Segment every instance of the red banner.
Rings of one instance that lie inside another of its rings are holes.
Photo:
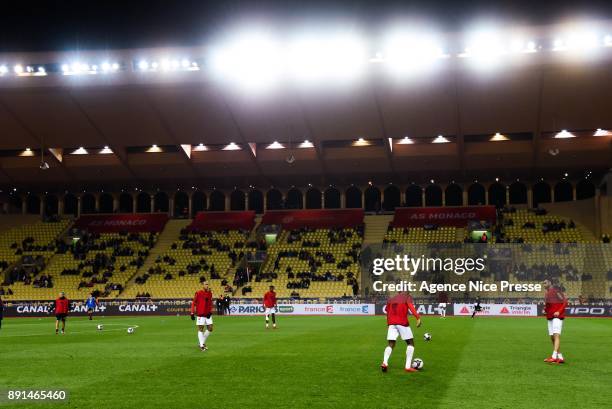
[[[250,230],[254,227],[255,221],[255,211],[220,211],[218,212],[198,212],[189,228],[193,230],[205,231],[206,230],[236,230],[241,229],[246,230]]]
[[[391,226],[398,227],[421,227],[425,225],[432,224],[440,226],[445,226],[466,227],[469,221],[486,221],[493,224],[496,220],[496,210],[495,206],[465,206],[463,207],[425,207],[403,208],[396,208],[393,221]]]
[[[131,233],[144,232],[158,232],[162,231],[168,219],[168,215],[164,213],[148,214],[118,214],[96,215],[86,215],[79,217],[75,223],[74,227],[83,230],[100,233],[108,233],[127,232]]]
[[[283,228],[292,229],[304,227],[319,228],[350,227],[354,227],[363,224],[364,214],[363,209],[314,209],[310,210],[288,210],[268,211],[263,215],[262,224],[274,225],[282,225]]]

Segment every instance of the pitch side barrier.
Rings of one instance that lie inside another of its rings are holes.
[[[144,301],[135,300],[109,301],[102,301],[95,310],[96,315],[103,316],[163,316],[176,315],[183,316],[190,315],[191,299],[157,299]],[[382,315],[386,314],[386,305],[383,301],[373,302],[362,302],[358,300],[349,302],[340,302],[333,300],[327,303],[311,302],[292,303],[288,301],[279,301],[277,314],[284,315],[342,316],[340,315],[363,316]],[[483,303],[479,316],[514,317],[533,317],[544,316],[543,305],[535,304],[523,304],[499,303],[493,304]],[[4,303],[4,317],[53,317],[52,301],[20,301]],[[612,305],[597,305],[579,304],[566,307],[566,317],[593,317],[612,318]],[[238,316],[259,315],[264,313],[264,308],[260,302],[237,302],[230,305],[230,315]],[[474,304],[460,303],[447,303],[446,310],[446,316],[469,316],[473,313]],[[438,303],[432,303],[415,301],[415,307],[420,315],[438,315],[440,307]],[[79,302],[71,305],[71,316],[87,316],[87,310],[84,304]]]
[[[189,315],[191,310],[191,299],[153,299],[149,300],[117,300],[101,301],[95,309],[95,314],[103,316],[133,316],[137,315],[148,316]],[[320,303],[318,299],[314,300],[300,300],[300,302],[292,302],[288,300],[279,300],[277,313],[285,315],[343,315],[366,316],[375,314],[375,304],[344,300],[340,301],[332,300],[327,303]],[[42,317],[53,316],[53,300],[45,301],[21,301],[4,303],[4,317]],[[257,315],[265,313],[261,300],[250,300],[246,302],[243,300],[230,303],[229,315]],[[83,302],[71,302],[70,316],[87,316],[87,309]]]

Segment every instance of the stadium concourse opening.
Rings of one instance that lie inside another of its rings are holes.
[[[0,374],[0,407],[114,408],[380,408],[425,407],[610,408],[612,313],[612,138],[609,97],[612,90],[612,22],[604,19],[555,22],[536,26],[485,24],[464,30],[400,18],[370,26],[317,18],[310,27],[303,18],[256,24],[233,16],[241,27],[206,38],[205,46],[75,48],[56,52],[0,52]],[[121,4],[103,24],[112,37],[126,25],[131,5]],[[173,11],[183,6],[164,4],[165,23],[154,33],[181,26]],[[36,32],[53,33],[52,15],[37,21]],[[156,1],[136,13],[143,22]],[[9,24],[14,4],[2,11]],[[94,15],[102,6],[88,3]]]

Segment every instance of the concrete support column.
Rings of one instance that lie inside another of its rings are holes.
[[[462,192],[462,205],[464,206],[468,205],[468,201],[469,201],[468,197],[468,193],[467,189],[464,189]]]
[[[58,197],[58,214],[59,216],[63,216],[64,215],[65,207],[65,196],[60,196],[62,197]]]
[[[192,218],[193,212],[193,193],[189,193],[188,196],[188,218]]]
[[[551,203],[554,203],[555,202],[554,185],[551,185],[550,187],[550,191]]]
[[[113,194],[113,212],[117,213],[118,212],[119,212],[120,205],[119,196],[118,194]]]
[[[150,213],[154,213],[155,211],[155,197],[154,195],[150,195]]]
[[[94,195],[95,201],[95,212],[98,213],[100,212],[100,194],[96,194]]]
[[[342,208],[346,208],[346,194],[344,190],[342,190],[340,194],[340,207]]]
[[[41,217],[44,216],[45,210],[46,197],[45,196],[41,196],[40,199],[39,213]]]
[[[224,197],[224,210],[226,211],[230,210],[231,206],[230,205],[230,201],[231,193],[226,193]]]
[[[509,205],[510,203],[510,193],[509,186],[506,186],[506,191],[505,189],[506,196],[505,201],[506,205]]]
[[[531,186],[529,186],[527,192],[527,200],[528,208],[532,208],[533,206],[533,190]]]
[[[442,206],[446,206],[446,195],[445,193],[446,187],[441,186],[442,202]]]
[[[406,201],[406,189],[402,189],[401,191],[400,189],[400,207],[405,205]]]
[[[424,207],[426,206],[426,201],[425,188],[421,188],[421,206]]]
[[[132,213],[136,213],[137,211],[137,195],[133,195],[132,197],[133,207]]]
[[[168,216],[171,218],[175,216],[174,196],[169,197],[169,201]]]
[[[305,209],[306,207],[306,197],[305,193],[300,190],[301,195],[302,199],[302,209]]]
[[[77,217],[80,217],[82,213],[82,196],[78,195],[80,196],[77,196]]]
[[[25,197],[22,197],[22,213],[24,216],[27,212],[27,196],[23,196]]]
[[[325,195],[323,190],[321,193],[321,209],[324,209],[325,207]]]
[[[263,210],[264,212],[268,210],[267,203],[267,192],[265,193],[263,193]]]
[[[245,192],[245,210],[249,210],[249,192],[247,192],[249,191]]]
[[[361,190],[361,206],[365,211],[366,206],[365,201],[365,190],[368,188]]]
[[[484,205],[489,204],[489,191],[488,187],[485,187],[485,201]]]
[[[574,184],[572,184],[572,200],[575,201],[577,200],[577,196],[576,185]]]

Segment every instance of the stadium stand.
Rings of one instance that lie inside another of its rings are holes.
[[[279,297],[307,298],[312,297],[321,297],[338,298],[352,296],[358,293],[360,270],[358,259],[363,239],[363,226],[352,228],[314,229],[307,228],[284,230],[277,242],[269,247],[267,260],[253,280],[248,284],[255,295],[263,294],[271,284],[275,286]]]
[[[0,234],[0,266],[4,274],[0,291],[7,300],[14,299],[28,299],[30,294],[23,289],[46,284],[44,280],[40,281],[36,276],[53,256],[58,246],[58,239],[66,230],[71,223],[70,219],[57,219],[50,222],[37,221],[20,225],[9,229]]]
[[[244,258],[250,230],[254,225],[255,212],[199,212],[191,224],[177,231],[176,227],[182,227],[182,223],[170,223],[168,238],[173,237],[173,242],[163,251],[155,254],[155,258],[142,269],[122,296],[129,298],[141,296],[160,298],[192,297],[194,293],[201,285],[202,281],[207,280],[214,294],[233,294],[235,290],[234,278]]]

